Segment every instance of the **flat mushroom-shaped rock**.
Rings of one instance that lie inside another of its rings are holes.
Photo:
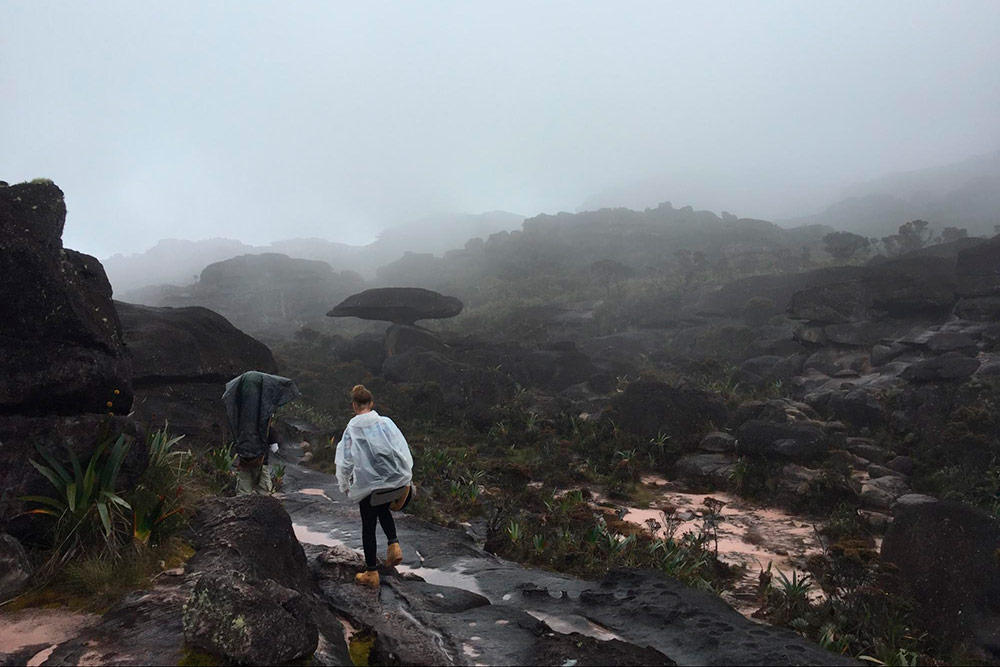
[[[464,305],[459,299],[421,288],[409,288],[393,287],[369,289],[351,296],[346,299],[327,314],[331,317],[357,317],[362,319],[388,321],[400,324],[412,324],[418,320],[427,319],[441,319],[453,317],[460,313]]]

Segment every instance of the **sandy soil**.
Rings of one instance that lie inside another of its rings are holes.
[[[100,616],[62,609],[25,609],[11,613],[0,613],[0,653],[12,653],[29,646],[46,644],[57,645],[78,635],[85,628],[98,623]]]

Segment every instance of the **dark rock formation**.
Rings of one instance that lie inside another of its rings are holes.
[[[873,309],[883,312],[892,317],[910,317],[924,315],[945,315],[953,308],[956,298],[955,260],[943,257],[902,257],[897,259],[867,267],[862,281],[867,292],[870,296]]]
[[[443,353],[447,351],[448,347],[434,332],[414,325],[400,324],[393,324],[387,330],[385,336],[385,353],[390,356],[402,353],[412,349],[420,348]]]
[[[960,380],[972,376],[979,368],[980,362],[976,359],[958,352],[950,352],[938,357],[930,358],[919,361],[903,371],[901,377],[912,382],[920,382],[950,380]]]
[[[960,299],[955,309],[956,314],[965,319],[985,321],[993,321],[1000,320],[1000,234],[984,244],[964,250],[958,254],[957,267],[957,289]]]
[[[19,594],[32,574],[32,567],[24,549],[17,539],[5,533],[0,533],[0,602],[9,599]]]
[[[118,410],[126,413],[131,405],[130,371],[117,314],[111,300],[111,287],[98,260],[62,247],[61,238],[66,212],[62,191],[50,182],[22,184],[0,188],[0,298],[4,315],[0,320],[0,412],[54,412],[65,414],[108,411],[105,405],[116,389]]]
[[[277,499],[265,496],[233,498],[212,498],[200,504],[191,522],[194,539],[193,544],[197,552],[189,564],[191,571],[208,572],[240,572],[249,581],[270,579],[284,587],[301,592],[310,592],[313,585],[303,550],[293,532],[290,517]]]
[[[202,307],[158,308],[116,302],[132,362],[136,392],[134,411],[137,418],[157,428],[168,420],[171,432],[184,434],[201,442],[215,444],[224,437],[226,420],[220,398],[226,381],[248,370],[277,373],[277,366],[269,348],[236,328],[220,315]]]
[[[1000,533],[1000,523],[982,511],[954,502],[920,502],[907,507],[897,515],[886,535],[882,547],[882,559],[895,565],[904,588],[917,602],[924,628],[939,641],[967,641],[987,663],[996,663],[1000,658]]]
[[[374,373],[379,372],[386,357],[386,349],[385,336],[378,334],[361,334],[336,345],[333,350],[333,356],[337,359],[344,362],[359,361],[365,368]]]
[[[176,308],[157,308],[116,302],[133,368],[133,382],[137,385],[156,384],[179,380],[187,381],[224,382],[248,370],[276,373],[277,367],[270,351],[266,346],[236,328],[220,315],[205,308],[198,307]]]
[[[241,330],[257,335],[280,337],[290,336],[307,323],[321,324],[330,299],[342,298],[362,287],[363,279],[351,272],[335,273],[327,262],[294,258],[278,253],[264,253],[253,255],[244,255],[212,264],[204,268],[198,282],[186,296],[163,300],[163,306],[203,306],[221,314]]]
[[[188,565],[197,580],[183,613],[184,636],[189,645],[231,661],[250,664],[277,664],[308,657],[316,651],[321,635],[326,643],[340,647],[341,660],[347,657],[340,624],[322,600],[311,576],[303,549],[294,534],[290,517],[276,498],[261,496],[212,499],[201,504],[192,520],[193,542],[197,552]]]
[[[440,319],[454,317],[461,312],[463,305],[459,299],[441,294],[427,289],[407,287],[374,288],[350,296],[326,314],[331,317],[357,317],[363,319],[388,321],[400,324],[413,325],[417,320],[430,319]]]
[[[52,485],[29,463],[32,459],[43,462],[39,449],[63,463],[68,463],[67,445],[76,455],[85,467],[103,432],[107,438],[116,438],[122,433],[130,444],[129,449],[119,475],[119,488],[131,488],[145,469],[148,457],[146,434],[132,419],[126,417],[91,414],[84,415],[43,417],[38,416],[0,415],[0,530],[5,530],[26,543],[40,541],[49,523],[49,517],[21,514],[31,506],[19,500],[23,495],[52,495]]]
[[[864,319],[870,304],[869,296],[858,281],[845,282],[831,283],[797,291],[792,297],[788,310],[792,317],[823,324],[846,323]]]
[[[739,446],[749,452],[769,456],[780,456],[796,462],[805,462],[819,458],[829,450],[828,438],[821,424],[817,422],[775,422],[753,419],[746,422],[739,428]]]
[[[229,573],[212,572],[201,576],[184,610],[183,621],[187,643],[197,648],[242,664],[271,665],[280,664],[310,656],[318,647],[318,629],[311,619],[309,602],[296,591],[282,586],[271,579],[245,581],[239,572]]]

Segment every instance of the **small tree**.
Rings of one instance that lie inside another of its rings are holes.
[[[838,260],[843,261],[847,260],[861,250],[869,248],[871,243],[866,237],[846,231],[838,231],[825,235],[823,238],[824,248],[831,256]]]
[[[899,227],[898,234],[885,237],[882,240],[888,256],[897,256],[923,248],[931,243],[933,236],[927,221],[918,219],[905,223]]]

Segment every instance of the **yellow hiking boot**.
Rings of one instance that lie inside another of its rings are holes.
[[[378,571],[367,571],[356,574],[355,583],[361,585],[376,588],[380,587],[380,577]]]
[[[398,543],[393,543],[388,545],[386,559],[386,565],[389,567],[394,567],[403,562],[403,556],[401,548]]]

